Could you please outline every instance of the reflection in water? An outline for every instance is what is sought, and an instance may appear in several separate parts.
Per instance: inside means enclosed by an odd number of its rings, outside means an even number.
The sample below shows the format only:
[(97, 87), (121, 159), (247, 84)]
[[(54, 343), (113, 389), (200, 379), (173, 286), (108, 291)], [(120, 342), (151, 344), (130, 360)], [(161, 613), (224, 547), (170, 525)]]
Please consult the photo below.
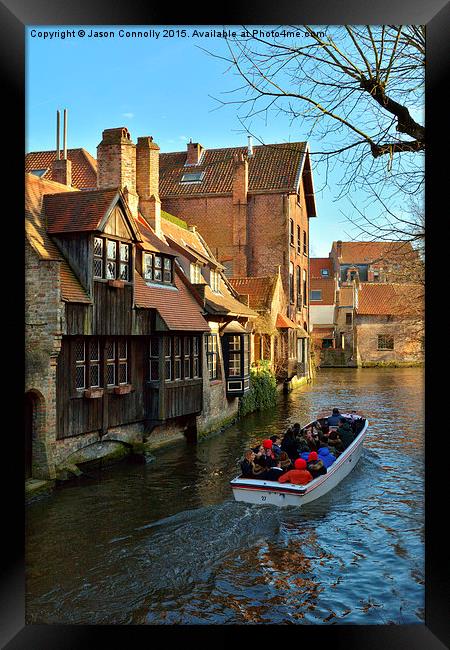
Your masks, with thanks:
[[(105, 470), (93, 478), (57, 491), (52, 497), (33, 502), (27, 509), (27, 623), (124, 624), (228, 624), (233, 623), (376, 624), (424, 622), (423, 373), (420, 369), (321, 370), (314, 383), (280, 399), (277, 410), (251, 415), (225, 432), (198, 445), (176, 444), (158, 452), (156, 460), (148, 465), (121, 465)], [(302, 508), (252, 505), (234, 502), (228, 481), (236, 475), (239, 461), (245, 448), (297, 421), (304, 423), (337, 405), (343, 409), (359, 409), (369, 418), (370, 426), (362, 458), (349, 476), (331, 493)]]

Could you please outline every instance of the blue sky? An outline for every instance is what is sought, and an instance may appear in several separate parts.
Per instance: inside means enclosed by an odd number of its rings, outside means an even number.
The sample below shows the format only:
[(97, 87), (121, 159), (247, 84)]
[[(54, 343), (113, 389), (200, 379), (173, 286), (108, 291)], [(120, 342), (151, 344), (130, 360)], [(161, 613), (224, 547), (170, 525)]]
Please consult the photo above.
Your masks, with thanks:
[[(201, 48), (225, 52), (225, 42), (219, 38), (192, 37), (193, 27), (186, 27), (189, 38), (178, 36), (163, 38), (162, 31), (168, 27), (149, 26), (143, 27), (122, 26), (126, 30), (153, 30), (161, 32), (159, 38), (119, 38), (119, 26), (92, 26), (93, 31), (114, 31), (115, 37), (89, 38), (90, 26), (28, 26), (26, 44), (26, 151), (48, 150), (56, 147), (56, 110), (68, 108), (68, 148), (84, 147), (96, 158), (96, 150), (104, 128), (127, 126), (135, 143), (140, 135), (152, 135), (163, 152), (184, 150), (190, 138), (209, 148), (247, 145), (247, 136), (238, 120), (234, 106), (219, 107), (213, 97), (227, 98), (226, 92), (236, 88), (238, 81), (227, 69), (226, 62), (206, 54)], [(312, 161), (318, 217), (310, 221), (310, 256), (328, 256), (332, 241), (338, 239), (349, 240), (355, 235), (344, 214), (350, 214), (351, 207), (347, 199), (335, 200), (334, 181), (338, 180), (331, 171), (328, 187), (322, 190), (325, 169)], [(265, 144), (305, 140), (298, 123), (280, 117), (258, 125), (256, 134)], [(31, 35), (35, 32), (57, 32), (52, 39)], [(75, 31), (75, 37), (61, 38), (61, 33)], [(223, 28), (200, 26), (197, 31)], [(82, 28), (86, 34), (83, 39), (76, 34)], [(171, 26), (173, 30), (182, 30), (183, 26)], [(319, 143), (309, 140), (312, 149)]]

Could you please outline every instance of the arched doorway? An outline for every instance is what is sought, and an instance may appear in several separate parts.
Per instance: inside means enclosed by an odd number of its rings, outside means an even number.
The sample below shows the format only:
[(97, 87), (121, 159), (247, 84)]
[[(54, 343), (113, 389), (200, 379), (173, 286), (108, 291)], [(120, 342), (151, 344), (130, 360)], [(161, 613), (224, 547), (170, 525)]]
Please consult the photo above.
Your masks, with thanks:
[(31, 393), (26, 393), (25, 396), (24, 412), (25, 422), (25, 479), (31, 478), (32, 474), (33, 442), (36, 434), (35, 429), (35, 415), (36, 397)]

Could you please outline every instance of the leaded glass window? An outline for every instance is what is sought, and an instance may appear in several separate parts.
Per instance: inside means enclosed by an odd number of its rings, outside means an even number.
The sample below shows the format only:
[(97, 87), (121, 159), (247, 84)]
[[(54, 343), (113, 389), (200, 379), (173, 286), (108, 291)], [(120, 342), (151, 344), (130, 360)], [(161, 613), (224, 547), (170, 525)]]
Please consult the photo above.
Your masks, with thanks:
[(93, 254), (94, 252), (93, 267), (94, 277), (100, 279), (106, 279), (110, 280), (119, 279), (126, 281), (130, 281), (131, 277), (130, 266), (131, 259), (130, 244), (95, 236), (93, 246)]
[(159, 337), (151, 337), (149, 347), (150, 348), (149, 353), (149, 377), (150, 381), (159, 381), (159, 353), (160, 341)]

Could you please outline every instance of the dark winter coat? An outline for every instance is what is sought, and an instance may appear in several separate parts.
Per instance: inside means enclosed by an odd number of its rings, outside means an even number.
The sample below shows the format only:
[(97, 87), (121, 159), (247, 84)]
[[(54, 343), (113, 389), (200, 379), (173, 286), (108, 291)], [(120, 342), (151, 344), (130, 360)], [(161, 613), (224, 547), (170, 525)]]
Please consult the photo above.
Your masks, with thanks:
[(318, 459), (320, 460), (308, 462), (307, 465), (307, 469), (311, 474), (314, 478), (327, 473), (327, 470), (322, 460)]
[(355, 436), (351, 426), (348, 422), (344, 422), (346, 423), (341, 424), (337, 430), (337, 432), (343, 444), (345, 450), (353, 441)]

